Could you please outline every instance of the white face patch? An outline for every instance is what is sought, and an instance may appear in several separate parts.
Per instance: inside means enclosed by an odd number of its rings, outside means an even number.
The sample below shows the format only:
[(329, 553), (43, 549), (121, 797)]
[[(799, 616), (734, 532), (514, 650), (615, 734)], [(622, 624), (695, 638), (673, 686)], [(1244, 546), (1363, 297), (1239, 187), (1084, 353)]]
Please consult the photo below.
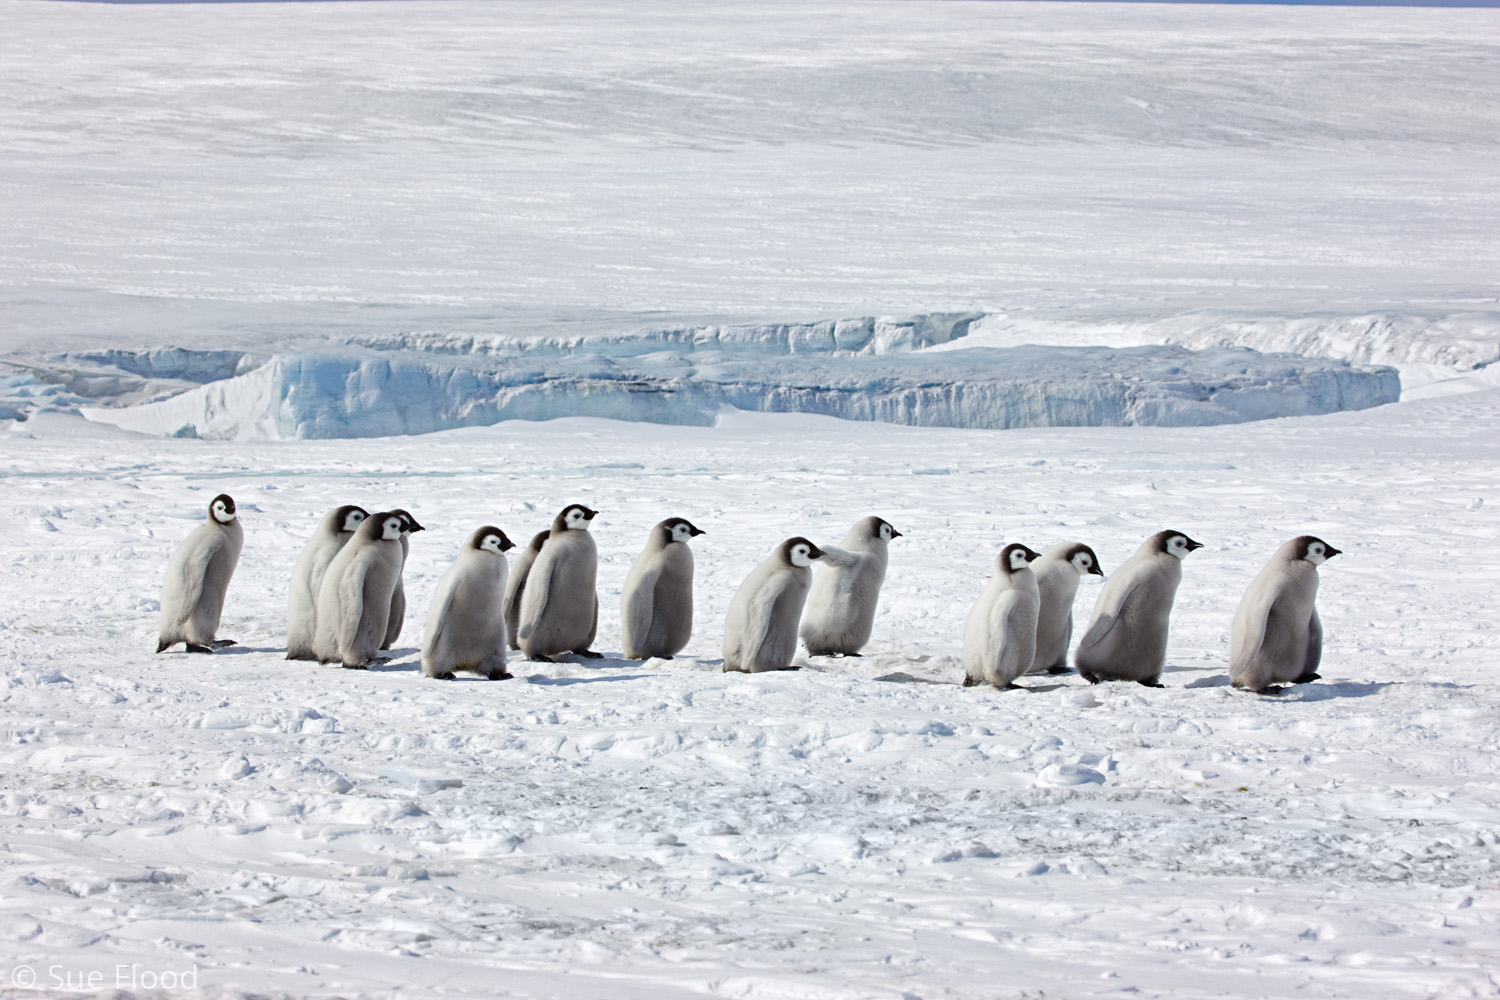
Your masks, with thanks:
[(685, 542), (692, 538), (691, 530), (687, 524), (680, 523), (675, 525), (672, 531), (672, 537), (674, 541)]
[(569, 511), (565, 519), (565, 524), (569, 530), (588, 530), (591, 526), (591, 522), (587, 519), (582, 511), (575, 508)]
[(1184, 536), (1178, 535), (1173, 535), (1168, 542), (1167, 551), (1180, 560), (1184, 559), (1188, 555), (1190, 551), (1187, 545), (1187, 540)]
[(382, 539), (385, 540), (399, 540), (402, 532), (403, 520), (399, 517), (389, 517), (384, 521)]
[(809, 567), (812, 561), (810, 557), (810, 550), (806, 545), (798, 544), (792, 548), (790, 555), (790, 560), (793, 566), (798, 567)]
[(880, 537), (884, 540), (889, 541), (892, 537), (890, 524), (881, 524), (879, 531)]
[(1021, 549), (1016, 549), (1011, 552), (1009, 561), (1011, 570), (1018, 570), (1026, 567), (1028, 563), (1025, 551)]
[(1092, 570), (1092, 561), (1088, 554), (1080, 552), (1076, 554), (1071, 561), (1076, 571), (1081, 575), (1087, 575)]
[(1308, 548), (1307, 554), (1304, 558), (1309, 562), (1315, 566), (1323, 564), (1328, 558), (1325, 547), (1322, 542), (1313, 542)]
[(236, 518), (237, 514), (229, 511), (222, 501), (216, 501), (212, 507), (212, 513), (217, 523), (226, 524), (233, 522)]
[(480, 548), (484, 550), (492, 552), (498, 555), (504, 554), (501, 545), (501, 539), (495, 535), (487, 535), (481, 543)]
[(347, 514), (342, 530), (348, 532), (352, 532), (356, 530), (359, 524), (363, 522), (368, 515), (364, 512), (358, 511), (354, 511)]

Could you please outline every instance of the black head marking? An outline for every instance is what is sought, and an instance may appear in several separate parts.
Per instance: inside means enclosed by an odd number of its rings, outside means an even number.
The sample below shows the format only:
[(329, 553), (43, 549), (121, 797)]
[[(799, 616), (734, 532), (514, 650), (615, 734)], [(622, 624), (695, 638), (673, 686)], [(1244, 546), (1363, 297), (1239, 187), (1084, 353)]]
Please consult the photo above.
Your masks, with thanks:
[(792, 558), (793, 551), (800, 545), (807, 547), (807, 557), (811, 560), (821, 559), (824, 554), (822, 550), (808, 539), (800, 536), (795, 536), (784, 541), (780, 547), (779, 551), (782, 561), (794, 566)]
[(402, 518), (403, 522), (403, 531), (408, 533), (425, 530), (423, 526), (417, 522), (413, 516), (407, 511), (403, 509), (393, 509), (392, 513)]
[(213, 498), (209, 505), (211, 512), (215, 504), (223, 503), (226, 513), (233, 514), (237, 512), (235, 501), (227, 494), (219, 494)]
[(1203, 544), (1196, 541), (1179, 531), (1168, 529), (1159, 532), (1151, 537), (1150, 541), (1154, 543), (1153, 547), (1156, 552), (1167, 553), (1171, 552), (1171, 543), (1173, 538), (1182, 538), (1187, 553), (1203, 547)]
[(527, 550), (533, 554), (540, 551), (550, 535), (550, 530), (544, 530), (533, 535), (527, 546)]
[(1338, 550), (1316, 536), (1306, 535), (1295, 538), (1297, 558), (1303, 560), (1320, 562), (1341, 554), (1343, 550)]
[(493, 537), (499, 540), (499, 549), (503, 552), (516, 547), (500, 528), (490, 525), (486, 525), (475, 532), (471, 539), (472, 548), (482, 549), (489, 538)]
[(660, 535), (661, 540), (668, 543), (673, 541), (681, 528), (686, 528), (689, 539), (707, 533), (698, 528), (685, 518), (673, 517), (660, 522), (655, 526)]
[(998, 564), (1007, 573), (1013, 572), (1015, 568), (1012, 564), (1014, 555), (1018, 553), (1029, 563), (1039, 558), (1039, 554), (1022, 543), (1010, 543), (1003, 548), (997, 560)]
[(1088, 573), (1103, 576), (1103, 571), (1096, 554), (1091, 547), (1084, 543), (1074, 543), (1065, 551), (1064, 560), (1073, 564), (1078, 555), (1087, 555)]

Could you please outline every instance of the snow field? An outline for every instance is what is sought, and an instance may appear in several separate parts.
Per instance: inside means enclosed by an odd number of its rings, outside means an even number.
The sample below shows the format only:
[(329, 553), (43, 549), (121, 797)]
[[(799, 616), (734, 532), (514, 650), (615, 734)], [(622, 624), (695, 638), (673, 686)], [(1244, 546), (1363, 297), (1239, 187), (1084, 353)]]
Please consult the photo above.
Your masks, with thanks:
[[(416, 439), (242, 444), (144, 439), (52, 416), (11, 430), (4, 455), (13, 593), (0, 633), (6, 692), (0, 929), (16, 962), (111, 970), (117, 962), (196, 963), (210, 995), (387, 996), (567, 996), (989, 997), (998, 996), (1491, 996), (1500, 823), (1492, 597), (1497, 583), (1494, 436), (1500, 394), (1485, 392), (1345, 414), (1210, 428), (953, 431), (845, 423), (822, 418), (728, 414), (712, 429), (579, 420), (452, 431)], [(599, 509), (601, 651), (618, 650), (618, 591), (651, 523), (673, 513), (698, 523), (696, 656), (671, 662), (512, 663), (515, 681), (436, 683), (419, 676), (416, 649), (430, 591), (468, 531), (488, 520), (523, 538), (575, 499)], [(1185, 562), (1163, 690), (1030, 677), (1026, 693), (959, 689), (962, 622), (1004, 541), (1088, 540), (1111, 571), (1151, 532), (1169, 525), (1207, 543)], [(864, 660), (814, 659), (798, 674), (743, 676), (717, 672), (723, 613), (735, 586), (775, 543), (795, 532), (830, 543), (867, 512), (899, 527), (874, 637)], [(337, 502), (408, 507), (426, 525), (408, 563), (409, 620), (394, 663), (362, 674), (283, 661), (280, 644), (290, 566), (317, 517)], [(1239, 594), (1278, 543), (1307, 530), (1346, 550), (1322, 569), (1326, 680), (1265, 700), (1227, 688), (1227, 631)], [(211, 657), (151, 654), (161, 573), (169, 553), (220, 489), (236, 496), (248, 537), (220, 633), (244, 644)], [(1083, 585), (1075, 616), (1086, 617), (1099, 588)]]

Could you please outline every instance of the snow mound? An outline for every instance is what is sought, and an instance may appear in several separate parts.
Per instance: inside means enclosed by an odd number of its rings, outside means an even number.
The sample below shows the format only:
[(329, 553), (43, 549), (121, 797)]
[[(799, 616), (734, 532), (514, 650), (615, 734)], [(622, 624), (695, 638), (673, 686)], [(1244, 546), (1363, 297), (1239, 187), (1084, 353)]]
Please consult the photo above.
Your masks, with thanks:
[(228, 439), (339, 438), (408, 435), (517, 419), (539, 420), (577, 415), (668, 424), (710, 425), (725, 406), (742, 410), (812, 414), (922, 426), (1001, 429), (1023, 427), (1121, 425), (1198, 426), (1365, 408), (1397, 400), (1401, 387), (1395, 370), (1229, 348), (1195, 351), (1169, 346), (1123, 348), (1031, 347), (856, 356), (742, 354), (734, 351), (660, 352), (627, 358), (594, 354), (548, 357), (360, 351), (278, 355), (258, 369), (162, 400), (129, 407), (79, 407), (87, 418), (150, 434)]

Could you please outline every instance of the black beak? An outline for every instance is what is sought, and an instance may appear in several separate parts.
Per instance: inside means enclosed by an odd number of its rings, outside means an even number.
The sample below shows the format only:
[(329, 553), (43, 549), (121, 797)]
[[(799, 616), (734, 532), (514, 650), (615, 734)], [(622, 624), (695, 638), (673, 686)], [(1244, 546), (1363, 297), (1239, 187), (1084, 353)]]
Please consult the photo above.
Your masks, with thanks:
[(515, 548), (515, 544), (506, 536), (502, 535), (501, 538), (500, 548), (502, 552)]
[(1190, 552), (1203, 547), (1203, 544), (1188, 538), (1184, 540), (1186, 547)]
[(706, 531), (697, 528), (689, 524), (690, 533), (690, 537), (694, 537), (706, 534)]
[(1325, 549), (1325, 557), (1330, 558), (1342, 554), (1342, 550), (1339, 550), (1328, 545)]
[(585, 520), (593, 520), (601, 511), (591, 510), (585, 507), (584, 509), (585, 513)]
[(1096, 564), (1089, 569), (1090, 574), (1098, 575), (1102, 577), (1105, 575), (1101, 567)]
[(891, 539), (903, 537), (903, 533), (900, 532), (892, 527), (891, 532)]
[(1040, 554), (1034, 551), (1028, 549), (1026, 552), (1026, 561), (1029, 563), (1039, 558)]
[(825, 553), (815, 545), (811, 545), (809, 553), (809, 558), (814, 560), (822, 558)]

